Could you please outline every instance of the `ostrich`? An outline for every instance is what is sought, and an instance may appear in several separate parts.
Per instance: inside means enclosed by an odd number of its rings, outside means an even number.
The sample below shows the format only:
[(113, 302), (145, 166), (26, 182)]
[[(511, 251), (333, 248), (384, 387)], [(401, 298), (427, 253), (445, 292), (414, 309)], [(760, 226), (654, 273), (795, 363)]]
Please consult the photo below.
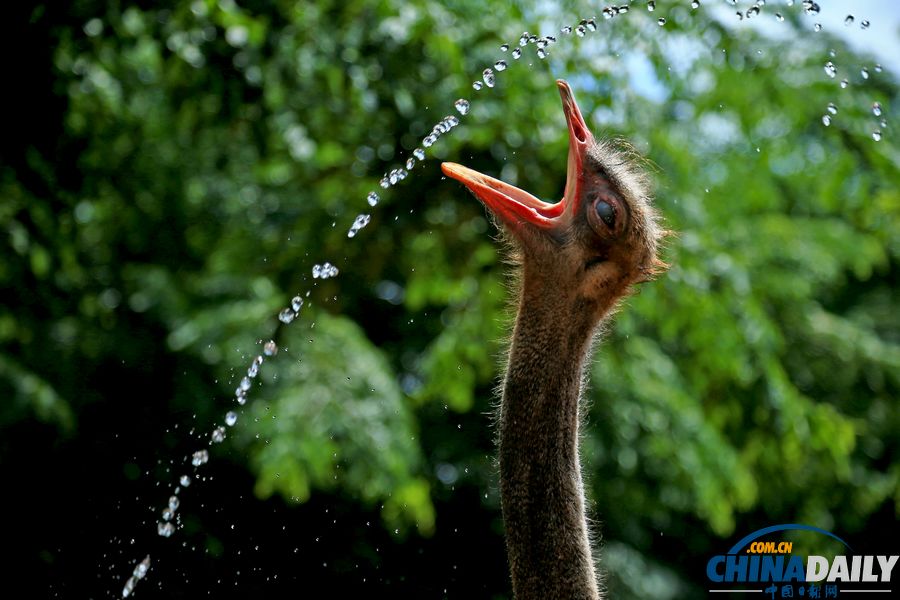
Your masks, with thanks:
[(569, 134), (568, 175), (562, 201), (548, 204), (520, 189), (455, 163), (442, 163), (443, 174), (462, 182), (492, 213), (509, 234), (521, 272), (518, 308), (502, 390), (499, 418), (499, 469), (502, 512), (514, 595), (518, 600), (542, 599), (596, 599), (600, 597), (589, 538), (578, 449), (579, 401), (595, 332), (635, 283), (645, 281), (664, 268), (656, 253), (664, 232), (650, 203), (648, 188), (631, 152), (619, 145), (593, 139), (566, 81), (557, 80)]

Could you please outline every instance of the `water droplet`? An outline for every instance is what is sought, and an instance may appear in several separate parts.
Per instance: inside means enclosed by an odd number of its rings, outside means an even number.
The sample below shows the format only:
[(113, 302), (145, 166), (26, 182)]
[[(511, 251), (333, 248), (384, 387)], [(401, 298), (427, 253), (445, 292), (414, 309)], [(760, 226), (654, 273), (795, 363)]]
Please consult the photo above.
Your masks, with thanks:
[(192, 462), (191, 460), (193, 466), (200, 466), (204, 464), (208, 461), (208, 450), (199, 450), (194, 452), (192, 456)]
[(604, 19), (608, 20), (614, 17), (617, 13), (617, 9), (610, 7), (606, 7), (602, 9), (602, 14)]
[(136, 565), (133, 571), (133, 577), (137, 579), (142, 579), (147, 573), (149, 569), (150, 565), (150, 557), (148, 554), (141, 562)]
[(162, 511), (162, 515), (163, 520), (168, 521), (172, 519), (174, 515), (174, 511), (168, 508), (166, 508)]
[(819, 32), (822, 30), (822, 26), (821, 23), (815, 23), (814, 26), (814, 31)]
[(666, 19), (664, 18), (659, 18), (657, 22), (660, 27), (663, 27), (666, 23)]
[(826, 108), (829, 113), (834, 114), (832, 115), (837, 114), (838, 110), (835, 104), (833, 103), (829, 103)]
[(171, 495), (168, 501), (168, 506), (172, 511), (176, 511), (179, 507), (180, 503), (178, 496)]
[(225, 416), (225, 423), (230, 427), (235, 425), (237, 420), (237, 413), (233, 411), (228, 411)]
[(465, 115), (469, 112), (470, 108), (470, 104), (467, 99), (460, 98), (455, 101), (454, 105), (456, 109), (460, 114)]
[(832, 61), (828, 61), (824, 66), (824, 70), (827, 76), (831, 78), (834, 78), (836, 74), (836, 68)]
[(822, 121), (823, 125), (828, 126), (830, 126), (831, 122), (831, 117), (827, 114), (822, 116)]
[(505, 43), (500, 46), (500, 50), (503, 52), (507, 52), (509, 49), (509, 45)]
[(867, 68), (863, 67), (860, 72), (860, 73), (864, 80), (869, 78), (869, 72)]
[(421, 148), (417, 148), (413, 151), (413, 155), (419, 160), (424, 160), (425, 156), (425, 151)]
[(246, 392), (238, 388), (235, 395), (236, 400), (239, 405), (245, 405), (247, 401)]
[(182, 475), (179, 480), (180, 485), (185, 488), (190, 486), (191, 482), (191, 478), (187, 475)]
[(164, 537), (170, 537), (174, 533), (175, 529), (173, 524), (169, 522), (158, 522), (158, 535)]
[(245, 392), (249, 390), (251, 386), (251, 382), (249, 378), (247, 377), (243, 377), (240, 382), (239, 386), (241, 390), (245, 391)]
[(540, 49), (537, 49), (536, 53), (539, 59), (545, 59), (547, 55), (547, 51), (542, 48), (538, 48)]
[(854, 21), (854, 16), (849, 14), (845, 17), (844, 21), (844, 25), (847, 26), (851, 26)]
[(271, 341), (266, 342), (263, 349), (265, 356), (275, 356), (278, 351), (278, 346), (273, 340), (269, 340)]
[(223, 442), (226, 436), (225, 432), (225, 428), (222, 426), (217, 426), (211, 433), (211, 439), (213, 443), (219, 443)]
[(485, 84), (490, 88), (494, 87), (495, 82), (495, 78), (493, 70), (489, 68), (485, 68), (483, 72), (482, 78)]
[(863, 20), (862, 22), (861, 20), (860, 27), (862, 29), (868, 29), (870, 25), (870, 21), (868, 20)]
[(647, 9), (649, 12), (653, 12), (656, 8), (655, 1), (651, 0), (647, 3)]
[(416, 159), (413, 157), (409, 157), (406, 162), (405, 164), (407, 169), (411, 170), (412, 169), (413, 169), (416, 163)]
[(815, 15), (819, 14), (820, 10), (819, 5), (815, 2), (808, 0), (804, 0), (802, 5), (807, 15)]
[(699, 8), (700, 4), (699, 0), (693, 0), (691, 3), (691, 7), (692, 9), (696, 9)]
[(881, 141), (882, 137), (882, 134), (880, 130), (877, 130), (872, 133), (872, 139), (875, 141)]
[(483, 85), (481, 81), (474, 81), (472, 84), (473, 90), (478, 91), (482, 89)]
[(879, 102), (875, 102), (872, 107), (872, 111), (875, 116), (881, 116), (882, 112), (882, 108)]
[(588, 19), (585, 24), (585, 25), (588, 30), (588, 31), (595, 32), (597, 28), (595, 19)]
[(381, 179), (379, 183), (381, 187), (387, 189), (390, 185), (390, 183), (387, 177), (388, 176), (386, 176)]
[(566, 35), (571, 34), (572, 30), (572, 27), (567, 25), (561, 28), (560, 31), (561, 34)]
[(376, 192), (372, 191), (368, 193), (367, 197), (367, 201), (369, 205), (374, 207), (378, 204), (379, 198), (378, 194)]
[(520, 48), (515, 48), (512, 52), (511, 56), (512, 55), (513, 59), (517, 60), (521, 57), (522, 53)]
[(123, 598), (127, 598), (130, 596), (134, 589), (136, 582), (135, 577), (130, 577), (126, 582), (124, 586), (121, 594)]
[(759, 6), (755, 5), (746, 10), (746, 18), (748, 19), (759, 14), (760, 11)]
[(315, 264), (312, 269), (312, 274), (313, 278), (327, 279), (335, 276), (339, 273), (338, 269), (329, 262), (326, 262), (322, 264)]
[(848, 79), (844, 78), (846, 79), (842, 79), (840, 83), (840, 87), (845, 89), (846, 88), (848, 87), (849, 83)]
[(437, 138), (434, 134), (430, 134), (423, 139), (422, 144), (425, 148), (431, 147), (437, 140)]
[(882, 64), (876, 64), (874, 68), (875, 72), (877, 73), (881, 73), (883, 69), (881, 65)]
[[(624, 14), (629, 12), (629, 6), (625, 5), (622, 5), (617, 8), (617, 14)], [(698, 7), (699, 5), (699, 1), (698, 3)]]
[(784, 19), (783, 15), (779, 13), (775, 13), (775, 17), (777, 21), (782, 22), (784, 21)]
[(528, 42), (530, 36), (531, 35), (526, 31), (522, 33), (518, 42), (519, 46), (525, 46)]
[[(359, 214), (355, 219), (347, 235), (350, 238), (354, 237), (357, 233), (357, 232), (365, 227), (369, 224), (371, 217), (367, 214)], [(327, 278), (325, 275), (319, 275), (323, 278)]]
[(506, 62), (502, 60), (499, 60), (495, 62), (494, 67), (496, 70), (501, 72), (505, 70), (506, 70), (507, 66)]
[(579, 37), (584, 37), (586, 31), (584, 26), (580, 25), (576, 27), (576, 35)]
[(290, 308), (285, 308), (280, 312), (278, 317), (281, 322), (287, 324), (291, 323), (294, 319), (296, 315)]

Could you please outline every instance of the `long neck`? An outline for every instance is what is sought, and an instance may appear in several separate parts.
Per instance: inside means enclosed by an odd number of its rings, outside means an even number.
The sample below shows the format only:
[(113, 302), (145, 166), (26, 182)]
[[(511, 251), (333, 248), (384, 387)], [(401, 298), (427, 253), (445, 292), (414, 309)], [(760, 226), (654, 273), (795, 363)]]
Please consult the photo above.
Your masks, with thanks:
[(559, 296), (559, 291), (537, 285), (526, 273), (503, 390), (500, 423), (500, 447), (499, 454), (502, 506), (514, 594), (517, 600), (553, 598), (578, 599), (597, 599), (599, 595), (588, 536), (578, 449), (579, 402), (584, 364), (598, 319), (586, 307), (572, 306)]

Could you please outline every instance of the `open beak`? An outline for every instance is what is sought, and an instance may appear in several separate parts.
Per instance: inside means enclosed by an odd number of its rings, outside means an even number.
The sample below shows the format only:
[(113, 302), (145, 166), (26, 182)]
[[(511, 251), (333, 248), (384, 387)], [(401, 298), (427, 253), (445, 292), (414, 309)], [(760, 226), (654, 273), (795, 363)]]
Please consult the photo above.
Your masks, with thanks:
[(593, 139), (567, 83), (562, 80), (557, 80), (569, 133), (569, 148), (566, 185), (563, 199), (556, 203), (547, 203), (516, 187), (455, 163), (442, 163), (442, 170), (444, 174), (461, 182), (498, 217), (508, 226), (515, 227), (525, 222), (543, 229), (554, 228), (564, 212), (577, 208), (575, 204), (579, 197), (581, 176), (584, 166), (587, 150)]

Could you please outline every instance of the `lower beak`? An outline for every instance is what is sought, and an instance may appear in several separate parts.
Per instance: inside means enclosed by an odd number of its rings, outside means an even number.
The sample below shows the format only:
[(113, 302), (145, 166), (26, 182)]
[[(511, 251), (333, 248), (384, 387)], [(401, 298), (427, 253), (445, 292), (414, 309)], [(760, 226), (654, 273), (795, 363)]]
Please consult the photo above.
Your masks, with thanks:
[(442, 170), (445, 175), (461, 182), (499, 218), (508, 226), (516, 227), (526, 223), (546, 229), (555, 227), (564, 211), (575, 209), (580, 189), (580, 182), (588, 146), (593, 140), (567, 83), (561, 80), (557, 80), (569, 132), (569, 150), (567, 170), (567, 181), (563, 200), (557, 203), (547, 203), (519, 188), (455, 163), (442, 163)]

